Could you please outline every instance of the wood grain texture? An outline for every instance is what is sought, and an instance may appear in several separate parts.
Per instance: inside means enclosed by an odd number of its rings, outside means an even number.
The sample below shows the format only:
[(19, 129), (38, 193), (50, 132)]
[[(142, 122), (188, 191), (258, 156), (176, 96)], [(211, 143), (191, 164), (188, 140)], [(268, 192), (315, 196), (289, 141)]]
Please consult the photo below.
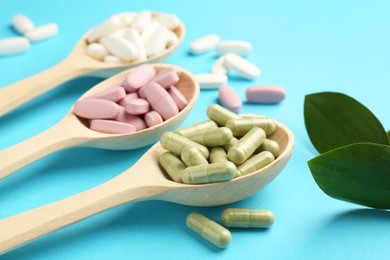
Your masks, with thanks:
[(128, 63), (112, 64), (102, 62), (89, 57), (86, 52), (88, 32), (82, 37), (68, 56), (64, 60), (50, 68), (37, 74), (7, 86), (0, 89), (0, 116), (5, 114), (25, 103), (71, 79), (84, 75), (92, 75), (96, 76), (109, 77), (122, 71), (139, 65), (143, 63), (156, 63), (165, 61), (177, 48), (181, 43), (185, 34), (185, 27), (183, 23), (174, 31), (178, 37), (177, 43), (171, 46), (161, 53), (155, 56), (150, 58), (146, 61), (136, 61)]

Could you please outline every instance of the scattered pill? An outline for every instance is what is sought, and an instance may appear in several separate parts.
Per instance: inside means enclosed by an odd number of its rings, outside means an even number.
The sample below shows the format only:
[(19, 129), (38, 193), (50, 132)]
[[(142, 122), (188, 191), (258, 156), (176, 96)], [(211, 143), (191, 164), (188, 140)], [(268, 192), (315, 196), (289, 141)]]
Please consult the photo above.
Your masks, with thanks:
[(88, 55), (95, 59), (103, 61), (104, 59), (104, 57), (108, 55), (108, 51), (106, 47), (99, 43), (92, 43), (87, 46), (86, 51)]
[(255, 127), (258, 127), (263, 129), (267, 135), (271, 134), (275, 131), (276, 127), (275, 123), (272, 119), (268, 118), (236, 118), (238, 119), (230, 120), (225, 126), (232, 130), (234, 136), (236, 137), (240, 137), (244, 135), (250, 130)]
[(276, 141), (269, 139), (265, 139), (264, 141), (255, 152), (258, 153), (262, 152), (263, 151), (268, 151), (272, 153), (275, 158), (278, 157), (280, 151), (280, 147), (278, 143)]
[(125, 89), (129, 92), (134, 92), (139, 89), (152, 79), (156, 74), (156, 70), (155, 69), (152, 65), (148, 64), (144, 64), (137, 67), (130, 72), (122, 84)]
[(233, 163), (228, 161), (229, 162), (222, 162), (195, 166), (189, 167), (181, 171), (181, 176), (183, 183), (192, 184), (200, 184), (218, 182), (231, 180), (236, 175), (237, 169)]
[(203, 165), (208, 164), (208, 162), (204, 156), (202, 154), (198, 148), (190, 146), (186, 146), (182, 149), (181, 154), (181, 158), (182, 160), (188, 168), (189, 167), (199, 165)]
[(111, 119), (115, 118), (118, 114), (120, 109), (118, 105), (114, 102), (107, 100), (99, 99), (95, 99), (89, 98), (91, 99), (83, 99), (76, 102), (73, 109), (74, 113), (79, 116), (84, 118), (91, 119)]
[(200, 74), (194, 75), (195, 79), (197, 80), (199, 84), (201, 89), (217, 89), (221, 87), (222, 86), (227, 84), (227, 77), (226, 75), (218, 74), (209, 74), (205, 73), (207, 74)]
[(272, 211), (266, 210), (247, 209), (241, 208), (228, 208), (223, 211), (221, 215), (221, 220), (223, 224), (228, 227), (241, 228), (269, 228), (274, 222), (275, 217)]
[(186, 168), (186, 165), (178, 158), (172, 153), (168, 152), (165, 152), (160, 156), (159, 161), (160, 164), (169, 176), (173, 181), (181, 183), (182, 181), (180, 172)]
[(263, 129), (256, 127), (254, 127), (246, 134), (240, 139), (238, 141), (234, 146), (230, 148), (228, 152), (228, 156), (229, 160), (236, 164), (236, 165), (241, 164), (252, 155), (257, 148), (261, 145), (264, 140), (266, 136), (266, 135)]
[(195, 142), (205, 146), (208, 147), (213, 147), (226, 145), (231, 140), (233, 136), (232, 132), (229, 128), (225, 127), (221, 127), (219, 128), (210, 128), (201, 130), (196, 132), (195, 134), (188, 136), (189, 139)]
[(213, 120), (208, 120), (198, 123), (185, 127), (179, 129), (175, 131), (178, 134), (186, 137), (190, 136), (203, 129), (205, 129), (215, 127), (216, 129), (217, 125)]
[(155, 111), (151, 111), (146, 114), (145, 115), (145, 121), (148, 127), (151, 127), (159, 124), (163, 122), (163, 120), (161, 116), (158, 112)]
[(235, 113), (239, 113), (241, 109), (242, 103), (242, 102), (239, 96), (236, 91), (232, 88), (227, 86), (223, 86), (219, 88), (219, 100), (221, 105), (231, 111)]
[(212, 74), (221, 74), (225, 75), (229, 72), (228, 71), (224, 64), (225, 62), (225, 56), (220, 56), (213, 65), (211, 70)]
[(209, 157), (209, 153), (208, 149), (204, 146), (192, 141), (189, 139), (173, 132), (166, 132), (161, 136), (160, 141), (161, 146), (167, 150), (175, 154), (179, 155), (182, 153), (182, 149), (186, 146), (190, 146), (198, 148), (206, 159)]
[(225, 60), (224, 64), (228, 69), (233, 71), (244, 78), (251, 80), (252, 80), (260, 76), (260, 70), (256, 65), (245, 59), (237, 55), (232, 53), (229, 53), (225, 55)]
[(175, 87), (173, 86), (171, 86), (168, 91), (168, 92), (174, 101), (179, 110), (181, 110), (185, 108), (187, 106), (188, 102), (184, 95)]
[(33, 21), (28, 17), (24, 15), (20, 14), (13, 16), (12, 21), (12, 25), (15, 30), (19, 33), (23, 35), (27, 32), (31, 30), (35, 27)]
[(232, 237), (230, 231), (225, 228), (217, 223), (198, 213), (193, 212), (187, 216), (186, 223), (187, 227), (199, 235), (203, 238), (219, 248), (226, 248), (230, 244)]
[(132, 125), (126, 123), (110, 120), (102, 120), (96, 119), (91, 121), (91, 123), (90, 128), (95, 131), (101, 132), (109, 134), (122, 134), (131, 133), (136, 131), (136, 127)]
[(263, 151), (258, 154), (255, 155), (244, 162), (240, 165), (238, 167), (238, 174), (239, 176), (243, 176), (262, 168), (269, 164), (275, 160), (275, 158), (271, 152), (267, 151)]
[(86, 98), (102, 99), (109, 100), (115, 102), (119, 101), (125, 98), (126, 97), (126, 93), (124, 89), (119, 85), (116, 85), (112, 87), (105, 90), (89, 96)]
[(245, 56), (249, 54), (252, 50), (252, 46), (249, 42), (245, 41), (222, 41), (224, 42), (219, 42), (216, 46), (216, 52), (220, 55), (226, 54), (229, 53), (233, 53), (241, 56)]
[(179, 110), (175, 103), (173, 99), (169, 94), (166, 89), (165, 89), (158, 84), (154, 82), (152, 82), (145, 85), (145, 89), (144, 91), (146, 99), (148, 100), (152, 108), (158, 112), (162, 117), (165, 121), (166, 120), (174, 116), (179, 113)]
[(132, 99), (127, 102), (126, 111), (128, 113), (134, 115), (142, 115), (147, 113), (148, 111), (149, 113), (150, 106), (148, 102), (144, 99), (143, 99), (137, 98), (139, 99)]
[(246, 98), (249, 103), (270, 104), (278, 103), (284, 100), (286, 94), (284, 89), (280, 87), (276, 86), (251, 86), (253, 87), (248, 87), (246, 90)]
[(2, 39), (0, 41), (0, 56), (10, 55), (24, 52), (30, 48), (30, 43), (28, 39), (24, 37), (12, 37), (8, 38)]
[(228, 160), (226, 152), (223, 147), (213, 147), (210, 149), (210, 153), (209, 158), (210, 163), (227, 162)]
[(208, 51), (214, 48), (218, 43), (220, 39), (218, 35), (212, 34), (208, 35), (206, 35), (195, 40), (190, 44), (190, 52), (193, 54), (200, 54)]
[(234, 119), (239, 119), (240, 117), (236, 114), (232, 112), (217, 104), (212, 104), (214, 105), (209, 106), (207, 110), (207, 114), (210, 119), (214, 121), (219, 125), (221, 126), (225, 126), (229, 120)]
[(42, 25), (34, 28), (26, 32), (25, 35), (31, 42), (34, 42), (44, 40), (52, 37), (58, 33), (58, 25), (54, 23), (50, 23), (48, 24)]

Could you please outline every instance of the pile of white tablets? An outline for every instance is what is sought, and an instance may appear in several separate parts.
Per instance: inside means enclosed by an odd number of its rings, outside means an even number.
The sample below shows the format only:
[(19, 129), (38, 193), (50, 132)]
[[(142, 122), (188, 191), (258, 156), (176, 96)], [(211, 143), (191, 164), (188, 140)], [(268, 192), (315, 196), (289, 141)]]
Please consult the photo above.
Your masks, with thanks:
[(30, 42), (35, 42), (47, 39), (57, 34), (58, 32), (58, 25), (55, 23), (50, 23), (38, 26), (35, 26), (33, 21), (28, 17), (19, 13), (12, 18), (12, 26), (16, 32), (23, 36), (11, 37), (0, 40), (0, 56), (6, 55), (10, 55), (20, 53), (25, 51), (30, 48)]
[(156, 56), (178, 42), (178, 36), (174, 31), (178, 28), (181, 23), (180, 19), (175, 15), (163, 13), (153, 13), (149, 11), (143, 11), (139, 12), (127, 12), (115, 14), (107, 20), (93, 28), (90, 32), (87, 37), (88, 44), (87, 49), (87, 54), (97, 60), (109, 63), (117, 63), (138, 61), (140, 62)]

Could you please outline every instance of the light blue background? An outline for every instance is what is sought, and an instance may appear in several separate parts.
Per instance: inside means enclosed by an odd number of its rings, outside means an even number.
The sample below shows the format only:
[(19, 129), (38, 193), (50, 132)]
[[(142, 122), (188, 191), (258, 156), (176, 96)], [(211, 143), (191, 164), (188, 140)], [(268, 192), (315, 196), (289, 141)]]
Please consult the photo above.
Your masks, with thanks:
[[(283, 86), (287, 92), (287, 98), (279, 105), (244, 105), (241, 112), (264, 114), (283, 122), (295, 133), (296, 143), (292, 158), (282, 174), (267, 187), (248, 199), (226, 206), (206, 208), (198, 208), (157, 201), (139, 202), (122, 206), (96, 216), (42, 238), (0, 257), (6, 259), (252, 259), (388, 259), (390, 254), (389, 212), (371, 209), (335, 200), (325, 195), (314, 182), (306, 162), (317, 155), (306, 133), (303, 117), (303, 101), (306, 94), (323, 91), (338, 91), (353, 96), (372, 110), (382, 122), (386, 129), (390, 128), (389, 104), (390, 18), (388, 1), (204, 1), (122, 1), (116, 0), (50, 1), (1, 0), (0, 5), (0, 38), (14, 35), (10, 23), (12, 16), (21, 13), (28, 15), (38, 24), (57, 22), (60, 28), (59, 36), (44, 42), (34, 43), (30, 51), (20, 55), (0, 58), (0, 87), (5, 86), (43, 70), (59, 62), (71, 51), (72, 47), (87, 30), (116, 12), (147, 10), (163, 11), (177, 14), (186, 24), (187, 34), (181, 48), (167, 61), (183, 67), (194, 73), (208, 72), (215, 60), (214, 53), (193, 57), (187, 54), (189, 44), (195, 38), (210, 33), (219, 34), (222, 40), (238, 39), (252, 42), (254, 49), (248, 58), (262, 68), (262, 76), (252, 82), (233, 78), (229, 82), (244, 100), (246, 87), (256, 84), (274, 84)], [(0, 182), (0, 219), (79, 193), (109, 180), (134, 164), (149, 147), (132, 151), (112, 151), (87, 148), (76, 148), (59, 152), (32, 164)], [(5, 149), (37, 134), (59, 121), (81, 94), (101, 80), (96, 78), (85, 77), (69, 82), (14, 111), (0, 119), (0, 149)], [(191, 211), (197, 211), (217, 220), (221, 212), (227, 206), (270, 209), (276, 214), (276, 223), (268, 230), (233, 230), (233, 242), (227, 249), (221, 250), (213, 247), (186, 228), (184, 219)], [(190, 116), (182, 125), (187, 125), (206, 119), (205, 108), (217, 100), (217, 91), (204, 91)]]

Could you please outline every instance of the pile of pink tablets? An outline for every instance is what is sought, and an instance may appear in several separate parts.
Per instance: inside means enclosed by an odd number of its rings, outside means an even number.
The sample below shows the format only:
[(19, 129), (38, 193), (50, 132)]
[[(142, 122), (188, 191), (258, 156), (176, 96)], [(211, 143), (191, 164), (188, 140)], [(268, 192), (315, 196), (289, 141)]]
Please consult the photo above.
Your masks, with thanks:
[(112, 134), (120, 134), (129, 133), (142, 130), (157, 125), (179, 113), (188, 103), (187, 99), (183, 95), (175, 86), (180, 80), (181, 71), (178, 67), (172, 66), (157, 73), (156, 69), (151, 64), (143, 64), (133, 69), (122, 82), (109, 88), (104, 91), (94, 94), (78, 101), (74, 104), (73, 112), (78, 116), (89, 120), (89, 124), (90, 129), (100, 132)]

